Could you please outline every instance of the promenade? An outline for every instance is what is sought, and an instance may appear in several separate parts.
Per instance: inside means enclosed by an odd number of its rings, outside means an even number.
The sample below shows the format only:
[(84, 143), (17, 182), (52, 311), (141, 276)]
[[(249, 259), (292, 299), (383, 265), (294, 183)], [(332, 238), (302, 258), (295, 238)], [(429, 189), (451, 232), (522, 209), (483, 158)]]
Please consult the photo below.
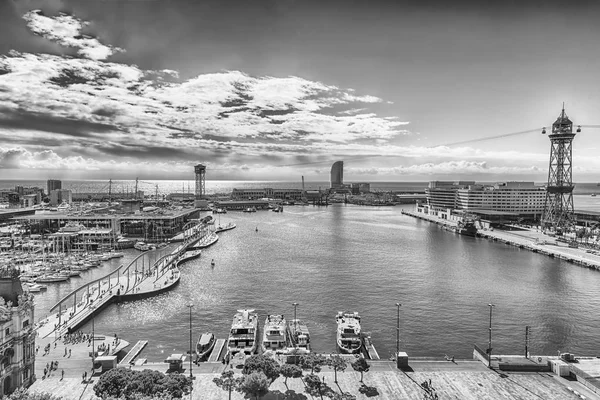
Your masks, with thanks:
[[(499, 373), (484, 366), (481, 362), (473, 360), (456, 360), (455, 362), (425, 359), (410, 361), (411, 370), (406, 372), (397, 369), (392, 361), (370, 361), (370, 371), (366, 372), (363, 379), (365, 385), (374, 388), (374, 398), (360, 393), (360, 373), (354, 371), (350, 366), (343, 372), (337, 372), (338, 383), (334, 383), (334, 371), (327, 366), (318, 374), (334, 391), (351, 393), (361, 400), (371, 398), (383, 400), (412, 399), (422, 399), (424, 393), (419, 384), (430, 380), (440, 399), (473, 400), (498, 400), (531, 399), (560, 400), (581, 399), (580, 394), (587, 399), (599, 399), (593, 393), (577, 382), (569, 381), (548, 373)], [(43, 379), (39, 378), (29, 389), (33, 392), (49, 392), (64, 399), (97, 400), (92, 387), (98, 380), (97, 375), (85, 384), (82, 379), (82, 371), (91, 364), (89, 359), (77, 368), (65, 368), (65, 377), (61, 380), (61, 369), (63, 361), (64, 346), (58, 346), (51, 358), (59, 360), (58, 371), (54, 371), (49, 378)], [(220, 363), (203, 363), (193, 366), (194, 383), (191, 399), (226, 399), (228, 395), (211, 381), (228, 367)], [(299, 379), (288, 379), (286, 385), (282, 376), (270, 385), (270, 393), (261, 398), (265, 400), (281, 399), (286, 392), (297, 394), (299, 399), (319, 399), (304, 393), (304, 383)], [(141, 366), (131, 366), (135, 370), (151, 369), (166, 372), (167, 363), (149, 363)], [(235, 392), (231, 395), (233, 400), (242, 400), (245, 396)], [(189, 376), (189, 370), (185, 369), (181, 372)], [(241, 374), (240, 369), (235, 369), (236, 374)], [(65, 366), (70, 361), (64, 361)], [(189, 364), (184, 363), (184, 369)]]

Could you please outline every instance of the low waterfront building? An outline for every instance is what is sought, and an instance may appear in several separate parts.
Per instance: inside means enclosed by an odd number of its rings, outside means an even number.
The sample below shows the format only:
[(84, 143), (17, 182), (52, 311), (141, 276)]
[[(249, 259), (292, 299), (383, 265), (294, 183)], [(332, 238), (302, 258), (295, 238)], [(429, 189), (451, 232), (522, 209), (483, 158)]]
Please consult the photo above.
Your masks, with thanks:
[(78, 212), (68, 213), (55, 212), (51, 213), (37, 213), (33, 215), (14, 217), (19, 222), (27, 222), (31, 230), (48, 230), (52, 232), (56, 232), (67, 223), (80, 224), (85, 228), (94, 230), (103, 229), (110, 229), (116, 236), (121, 234), (144, 238), (151, 241), (168, 239), (182, 231), (184, 225), (192, 219), (199, 217), (199, 211), (195, 209), (167, 210), (159, 208), (151, 212), (119, 213), (113, 210), (107, 210), (102, 213), (82, 213)]
[(231, 200), (255, 200), (267, 198), (271, 199), (290, 200), (295, 200), (300, 201), (304, 197), (302, 189), (275, 189), (271, 188), (257, 189), (238, 189), (234, 188), (231, 195)]
[(20, 387), (29, 387), (35, 380), (35, 341), (36, 333), (33, 328), (34, 320), (34, 307), (33, 296), (29, 293), (23, 291), (18, 275), (18, 271), (14, 269), (3, 269), (0, 274), (0, 395), (7, 395)]
[(353, 195), (356, 195), (370, 192), (370, 183), (351, 183), (351, 191)]
[(256, 209), (269, 209), (269, 201), (263, 200), (240, 200), (238, 201), (215, 201), (214, 205), (216, 208), (220, 208), (228, 210), (243, 210), (255, 208)]
[(111, 193), (105, 192), (78, 192), (72, 193), (72, 201), (75, 202), (83, 201), (85, 202), (89, 201), (100, 202), (112, 200), (131, 199), (144, 199), (144, 191), (139, 191), (135, 192), (112, 192)]

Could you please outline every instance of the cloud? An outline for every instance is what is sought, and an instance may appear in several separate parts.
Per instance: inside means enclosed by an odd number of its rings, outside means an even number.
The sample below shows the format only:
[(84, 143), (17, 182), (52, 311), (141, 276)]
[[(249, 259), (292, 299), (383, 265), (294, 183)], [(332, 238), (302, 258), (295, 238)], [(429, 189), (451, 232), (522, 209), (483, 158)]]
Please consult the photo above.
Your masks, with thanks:
[[(34, 33), (62, 46), (76, 49), (80, 57), (12, 52), (0, 57), (0, 138), (6, 147), (0, 150), (0, 168), (78, 171), (161, 171), (165, 177), (191, 173), (190, 166), (200, 161), (216, 171), (230, 171), (241, 174), (274, 174), (273, 165), (290, 165), (276, 169), (278, 174), (315, 170), (312, 162), (333, 159), (350, 159), (347, 174), (382, 176), (404, 176), (408, 174), (483, 173), (533, 173), (548, 160), (545, 154), (525, 154), (514, 151), (483, 151), (467, 147), (425, 147), (398, 145), (403, 137), (412, 134), (409, 123), (392, 116), (381, 116), (370, 110), (374, 105), (383, 110), (389, 110), (389, 102), (374, 96), (300, 77), (251, 76), (240, 71), (224, 71), (202, 74), (182, 81), (175, 69), (145, 70), (137, 66), (104, 61), (113, 54), (124, 50), (104, 44), (98, 39), (82, 33), (88, 23), (70, 15), (45, 16), (40, 11), (30, 11), (23, 16)], [(508, 161), (514, 165), (509, 168), (500, 166)]]
[(84, 57), (96, 60), (102, 60), (107, 58), (117, 52), (123, 52), (123, 49), (102, 44), (98, 39), (81, 33), (82, 29), (90, 23), (79, 20), (73, 16), (62, 13), (57, 16), (52, 17), (48, 17), (43, 14), (41, 10), (33, 10), (26, 13), (23, 17), (27, 22), (27, 26), (35, 33), (59, 44), (66, 47), (70, 47), (78, 49), (77, 53)]

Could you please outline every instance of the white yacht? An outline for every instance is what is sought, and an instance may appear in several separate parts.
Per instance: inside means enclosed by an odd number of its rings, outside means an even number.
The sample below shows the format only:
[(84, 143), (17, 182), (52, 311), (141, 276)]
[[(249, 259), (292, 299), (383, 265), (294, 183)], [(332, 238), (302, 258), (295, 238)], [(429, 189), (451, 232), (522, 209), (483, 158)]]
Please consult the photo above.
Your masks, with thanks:
[(239, 310), (234, 316), (227, 344), (229, 353), (233, 355), (239, 352), (243, 352), (248, 354), (252, 354), (256, 352), (257, 346), (258, 322), (258, 315), (252, 310), (243, 309), (245, 310)]
[(361, 352), (362, 342), (360, 334), (361, 332), (360, 317), (357, 312), (351, 313), (346, 313), (339, 311), (336, 317), (337, 325), (337, 346), (342, 353), (354, 354)]
[(286, 320), (283, 315), (268, 315), (265, 321), (263, 332), (262, 348), (263, 352), (270, 350), (279, 353), (287, 352), (286, 351), (289, 345), (288, 340)]

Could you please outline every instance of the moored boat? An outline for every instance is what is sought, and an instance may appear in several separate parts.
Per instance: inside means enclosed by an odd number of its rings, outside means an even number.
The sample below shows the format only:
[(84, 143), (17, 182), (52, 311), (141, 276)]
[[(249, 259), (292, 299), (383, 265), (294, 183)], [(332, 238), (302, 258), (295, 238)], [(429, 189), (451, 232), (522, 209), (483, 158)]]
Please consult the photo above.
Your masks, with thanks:
[(357, 312), (351, 313), (346, 313), (339, 311), (336, 317), (337, 325), (337, 346), (342, 353), (354, 354), (360, 352), (362, 345), (360, 319), (361, 319)]
[(43, 275), (35, 279), (36, 284), (37, 283), (47, 283), (62, 282), (70, 279), (68, 275), (57, 274), (53, 274), (51, 275)]
[(147, 251), (150, 249), (149, 244), (148, 246), (145, 242), (139, 241), (134, 244), (134, 248), (141, 251)]
[(289, 345), (288, 341), (286, 320), (283, 315), (268, 315), (266, 319), (263, 331), (262, 350), (264, 352), (268, 350), (278, 353), (285, 353)]
[(207, 358), (213, 349), (215, 345), (216, 340), (214, 334), (209, 332), (202, 334), (198, 340), (196, 347), (196, 352), (197, 356), (196, 361), (201, 361)]
[(240, 310), (234, 315), (232, 325), (228, 339), (228, 350), (231, 355), (241, 352), (249, 354), (255, 353), (257, 346), (258, 322), (258, 315), (252, 310), (245, 310)]
[(288, 327), (290, 334), (290, 338), (291, 346), (295, 349), (297, 353), (310, 353), (310, 336), (309, 331), (307, 325), (298, 319), (293, 319), (288, 323)]
[(235, 224), (231, 222), (224, 226), (219, 225), (215, 230), (216, 234), (217, 233), (229, 230), (236, 228), (236, 224)]

